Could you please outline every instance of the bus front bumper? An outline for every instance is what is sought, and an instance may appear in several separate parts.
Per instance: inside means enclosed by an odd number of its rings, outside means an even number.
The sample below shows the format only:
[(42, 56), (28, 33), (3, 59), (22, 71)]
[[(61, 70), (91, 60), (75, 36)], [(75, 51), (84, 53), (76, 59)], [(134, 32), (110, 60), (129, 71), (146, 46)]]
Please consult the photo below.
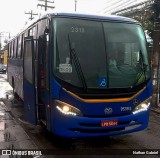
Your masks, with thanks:
[[(103, 118), (93, 118), (76, 116), (66, 115), (57, 110), (52, 111), (53, 113), (51, 121), (52, 123), (51, 132), (52, 132), (56, 135), (63, 137), (73, 138), (92, 137), (110, 136), (123, 134), (130, 133), (138, 131), (145, 129), (148, 125), (150, 109), (149, 107), (148, 110), (133, 114), (123, 116)], [(117, 122), (116, 125), (112, 124), (108, 126), (102, 126), (102, 122)]]

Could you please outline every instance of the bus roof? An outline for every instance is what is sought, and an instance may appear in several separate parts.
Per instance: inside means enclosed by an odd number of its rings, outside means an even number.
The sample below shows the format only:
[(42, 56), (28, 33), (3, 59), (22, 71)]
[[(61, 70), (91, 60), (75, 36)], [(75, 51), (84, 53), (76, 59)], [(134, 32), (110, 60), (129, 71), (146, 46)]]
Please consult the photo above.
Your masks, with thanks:
[(10, 41), (11, 41), (18, 35), (31, 26), (42, 19), (48, 17), (66, 17), (70, 18), (89, 19), (95, 20), (106, 21), (111, 21), (124, 22), (133, 23), (137, 23), (139, 22), (135, 20), (130, 18), (120, 16), (110, 15), (98, 14), (94, 14), (74, 13), (76, 12), (72, 13), (67, 12), (65, 13), (66, 12), (47, 13), (46, 12), (42, 13), (39, 17), (34, 19), (24, 26), (24, 27), (21, 32), (14, 36)]
[(52, 16), (66, 17), (81, 18), (91, 19), (100, 20), (114, 21), (118, 21), (127, 22), (137, 23), (137, 21), (133, 19), (125, 17), (112, 15), (108, 15), (96, 14), (92, 14), (76, 13), (51, 13), (47, 15)]

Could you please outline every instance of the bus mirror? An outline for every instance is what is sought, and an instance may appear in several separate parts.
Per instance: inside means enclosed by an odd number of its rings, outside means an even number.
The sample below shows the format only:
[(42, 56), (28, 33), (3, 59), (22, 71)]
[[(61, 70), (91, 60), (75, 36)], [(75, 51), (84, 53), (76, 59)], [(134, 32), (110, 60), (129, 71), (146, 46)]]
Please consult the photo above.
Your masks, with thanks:
[(44, 32), (44, 34), (47, 34), (45, 35), (49, 34), (49, 29), (47, 27)]

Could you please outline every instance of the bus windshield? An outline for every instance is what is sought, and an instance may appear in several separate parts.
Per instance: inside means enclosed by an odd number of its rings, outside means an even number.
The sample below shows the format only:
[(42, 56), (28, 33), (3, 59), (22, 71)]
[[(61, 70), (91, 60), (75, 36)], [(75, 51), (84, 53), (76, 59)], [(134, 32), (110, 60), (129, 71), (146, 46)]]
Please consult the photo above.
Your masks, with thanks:
[(135, 86), (140, 84), (150, 78), (150, 71), (146, 47), (146, 42), (143, 31), (140, 25), (132, 23), (99, 21), (88, 20), (84, 19), (58, 18), (53, 19), (54, 39), (54, 60), (53, 64), (55, 76), (67, 83), (77, 87), (85, 88), (89, 89), (90, 88), (101, 88), (105, 89), (110, 88), (126, 88)]

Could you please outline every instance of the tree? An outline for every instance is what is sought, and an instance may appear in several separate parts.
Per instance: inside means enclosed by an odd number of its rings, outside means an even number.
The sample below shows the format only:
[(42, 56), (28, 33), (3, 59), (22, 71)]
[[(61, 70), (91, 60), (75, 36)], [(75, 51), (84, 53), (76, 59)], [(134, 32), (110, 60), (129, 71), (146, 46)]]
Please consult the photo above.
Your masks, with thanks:
[(160, 0), (152, 0), (151, 3), (150, 8), (150, 12), (151, 14), (149, 18), (148, 19), (148, 23), (149, 23), (153, 26), (149, 29), (148, 29), (151, 33), (151, 37), (153, 38), (154, 25), (156, 22), (160, 22)]
[(152, 38), (153, 36), (154, 26), (155, 22), (160, 22), (160, 0), (153, 0), (149, 1), (149, 3), (146, 3), (146, 5), (138, 11), (139, 10), (135, 11), (135, 14), (137, 15), (131, 15), (130, 17), (134, 18), (135, 19), (141, 23), (144, 29), (144, 30), (148, 30), (148, 33), (149, 31)]
[(155, 21), (160, 22), (160, 0), (154, 0), (153, 4), (152, 4), (151, 8), (154, 13), (154, 16), (152, 20), (154, 20), (154, 22), (157, 22)]
[(151, 20), (154, 15), (152, 10), (144, 8), (140, 13), (140, 15), (138, 16), (134, 16), (133, 18), (141, 23), (144, 29), (144, 30), (148, 30), (149, 33), (150, 31), (151, 35), (154, 29), (154, 22)]

